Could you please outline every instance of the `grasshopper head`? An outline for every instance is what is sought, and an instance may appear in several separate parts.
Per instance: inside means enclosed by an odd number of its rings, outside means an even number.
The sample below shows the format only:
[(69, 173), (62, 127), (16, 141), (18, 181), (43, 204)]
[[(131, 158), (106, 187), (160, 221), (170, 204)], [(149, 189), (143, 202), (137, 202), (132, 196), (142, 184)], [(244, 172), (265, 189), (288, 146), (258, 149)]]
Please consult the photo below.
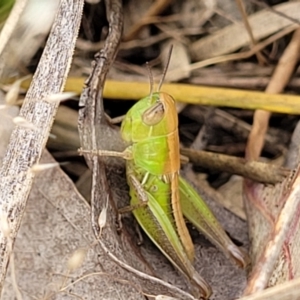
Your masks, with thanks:
[(158, 124), (160, 122), (165, 118), (168, 118), (168, 121), (173, 120), (172, 115), (176, 114), (175, 103), (174, 99), (168, 94), (161, 92), (160, 93), (156, 93), (152, 96), (152, 100), (150, 104), (151, 106), (144, 111), (141, 117), (143, 123), (149, 126), (153, 126)]
[(177, 130), (178, 120), (176, 108), (174, 99), (169, 95), (163, 92), (157, 92), (140, 100), (128, 111), (122, 124), (122, 136), (124, 140), (131, 142), (136, 142), (152, 137), (166, 135), (175, 130)]

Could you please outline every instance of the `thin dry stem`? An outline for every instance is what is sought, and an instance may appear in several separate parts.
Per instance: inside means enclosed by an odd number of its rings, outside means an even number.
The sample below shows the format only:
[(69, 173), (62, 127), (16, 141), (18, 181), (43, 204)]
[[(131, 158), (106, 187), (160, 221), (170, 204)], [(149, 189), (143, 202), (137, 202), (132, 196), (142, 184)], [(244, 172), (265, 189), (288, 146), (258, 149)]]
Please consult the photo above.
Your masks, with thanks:
[[(251, 42), (251, 47), (253, 47), (256, 43), (256, 41), (253, 34), (248, 18), (245, 7), (244, 2), (241, 0), (236, 0), (238, 6), (241, 12), (244, 24), (247, 31), (249, 35)], [(259, 51), (256, 54), (256, 56), (260, 64), (262, 64), (266, 62), (265, 58), (262, 55)]]
[[(266, 93), (270, 93), (275, 94), (282, 92), (285, 87), (290, 79), (292, 75), (299, 58), (300, 42), (300, 29), (297, 29), (294, 34), (292, 39), (281, 58), (269, 83), (266, 89)], [(258, 159), (263, 146), (264, 142), (265, 135), (268, 128), (268, 124), (271, 113), (266, 111), (257, 110), (254, 115), (254, 120), (251, 132), (250, 133), (247, 146), (246, 157), (249, 159), (254, 160)]]

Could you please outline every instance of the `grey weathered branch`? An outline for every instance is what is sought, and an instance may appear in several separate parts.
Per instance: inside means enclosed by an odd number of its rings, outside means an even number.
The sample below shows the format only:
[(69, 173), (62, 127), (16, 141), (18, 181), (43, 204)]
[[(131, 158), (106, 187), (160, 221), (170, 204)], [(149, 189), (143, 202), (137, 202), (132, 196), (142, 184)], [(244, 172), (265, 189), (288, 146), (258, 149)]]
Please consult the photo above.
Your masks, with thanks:
[[(1, 220), (7, 220), (10, 234), (9, 239), (15, 240), (22, 218), (26, 204), (27, 199), (33, 182), (34, 174), (31, 170), (32, 165), (39, 162), (41, 155), (47, 141), (57, 109), (58, 103), (48, 102), (46, 98), (52, 94), (60, 92), (63, 90), (69, 70), (82, 15), (83, 4), (84, 0), (61, 0), (60, 6), (58, 11), (42, 57), (20, 112), (20, 115), (35, 126), (34, 130), (28, 127), (16, 126), (12, 134), (9, 145), (0, 170), (0, 212)], [(2, 289), (3, 282), (6, 274), (6, 270), (10, 255), (8, 245), (8, 240), (5, 236), (3, 228), (0, 232), (0, 289)]]

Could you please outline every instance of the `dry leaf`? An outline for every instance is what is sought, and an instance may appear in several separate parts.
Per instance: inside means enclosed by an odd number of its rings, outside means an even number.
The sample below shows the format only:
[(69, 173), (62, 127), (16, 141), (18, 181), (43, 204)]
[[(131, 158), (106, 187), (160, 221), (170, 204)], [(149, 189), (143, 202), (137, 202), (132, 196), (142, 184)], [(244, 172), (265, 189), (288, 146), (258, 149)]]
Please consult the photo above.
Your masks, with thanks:
[[(75, 188), (71, 180), (63, 173), (59, 167), (55, 167), (37, 175), (28, 202), (26, 211), (15, 246), (15, 262), (17, 283), (24, 299), (51, 297), (53, 300), (68, 296), (72, 298), (71, 294), (84, 298), (88, 295), (89, 299), (121, 299), (125, 297), (129, 299), (144, 299), (138, 290), (142, 288), (133, 280), (132, 276), (112, 262), (99, 247), (95, 240), (90, 224), (90, 209), (88, 205)], [(75, 251), (80, 249), (87, 249), (87, 254), (81, 267), (69, 272), (68, 263), (73, 256)], [(5, 283), (3, 299), (14, 299), (14, 291), (11, 285), (11, 279), (8, 275)], [(56, 163), (49, 154), (45, 152), (40, 163)], [(123, 254), (119, 257), (123, 260)]]

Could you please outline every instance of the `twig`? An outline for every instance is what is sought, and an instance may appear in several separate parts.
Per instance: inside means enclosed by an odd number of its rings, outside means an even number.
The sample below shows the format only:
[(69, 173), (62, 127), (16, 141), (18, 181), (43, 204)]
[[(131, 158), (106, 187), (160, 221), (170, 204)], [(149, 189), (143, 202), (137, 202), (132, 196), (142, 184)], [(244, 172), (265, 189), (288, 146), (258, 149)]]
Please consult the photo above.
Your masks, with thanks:
[[(244, 2), (241, 0), (236, 0), (236, 2), (242, 15), (244, 25), (247, 31), (251, 41), (251, 47), (253, 47), (256, 43), (256, 41), (253, 34), (250, 23), (249, 22)], [(260, 63), (261, 64), (265, 62), (267, 62), (266, 61), (260, 51), (256, 52), (256, 56), (257, 58)]]
[(192, 163), (200, 166), (206, 168), (230, 173), (240, 175), (247, 178), (260, 182), (270, 184), (275, 184), (279, 182), (284, 181), (282, 180), (290, 174), (290, 170), (274, 165), (261, 162), (253, 161), (247, 161), (246, 159), (227, 155), (203, 151), (198, 151), (191, 149), (181, 148), (181, 154), (187, 156)]
[[(109, 69), (115, 58), (121, 38), (123, 27), (123, 14), (121, 0), (105, 0), (107, 18), (109, 22), (109, 33), (105, 41), (103, 49), (95, 55), (95, 59), (92, 64), (93, 68), (89, 77), (85, 83), (85, 86), (81, 95), (79, 104), (80, 106), (78, 124), (80, 140), (83, 148), (96, 149), (101, 149), (101, 127), (107, 125), (107, 121), (104, 112), (102, 97), (104, 83)], [(100, 231), (98, 220), (102, 208), (102, 204), (106, 202), (108, 196), (110, 200), (110, 204), (116, 213), (116, 206), (110, 195), (109, 187), (107, 181), (104, 163), (98, 156), (85, 155), (85, 158), (92, 172), (92, 189), (91, 194), (92, 220), (92, 226), (97, 239)]]

